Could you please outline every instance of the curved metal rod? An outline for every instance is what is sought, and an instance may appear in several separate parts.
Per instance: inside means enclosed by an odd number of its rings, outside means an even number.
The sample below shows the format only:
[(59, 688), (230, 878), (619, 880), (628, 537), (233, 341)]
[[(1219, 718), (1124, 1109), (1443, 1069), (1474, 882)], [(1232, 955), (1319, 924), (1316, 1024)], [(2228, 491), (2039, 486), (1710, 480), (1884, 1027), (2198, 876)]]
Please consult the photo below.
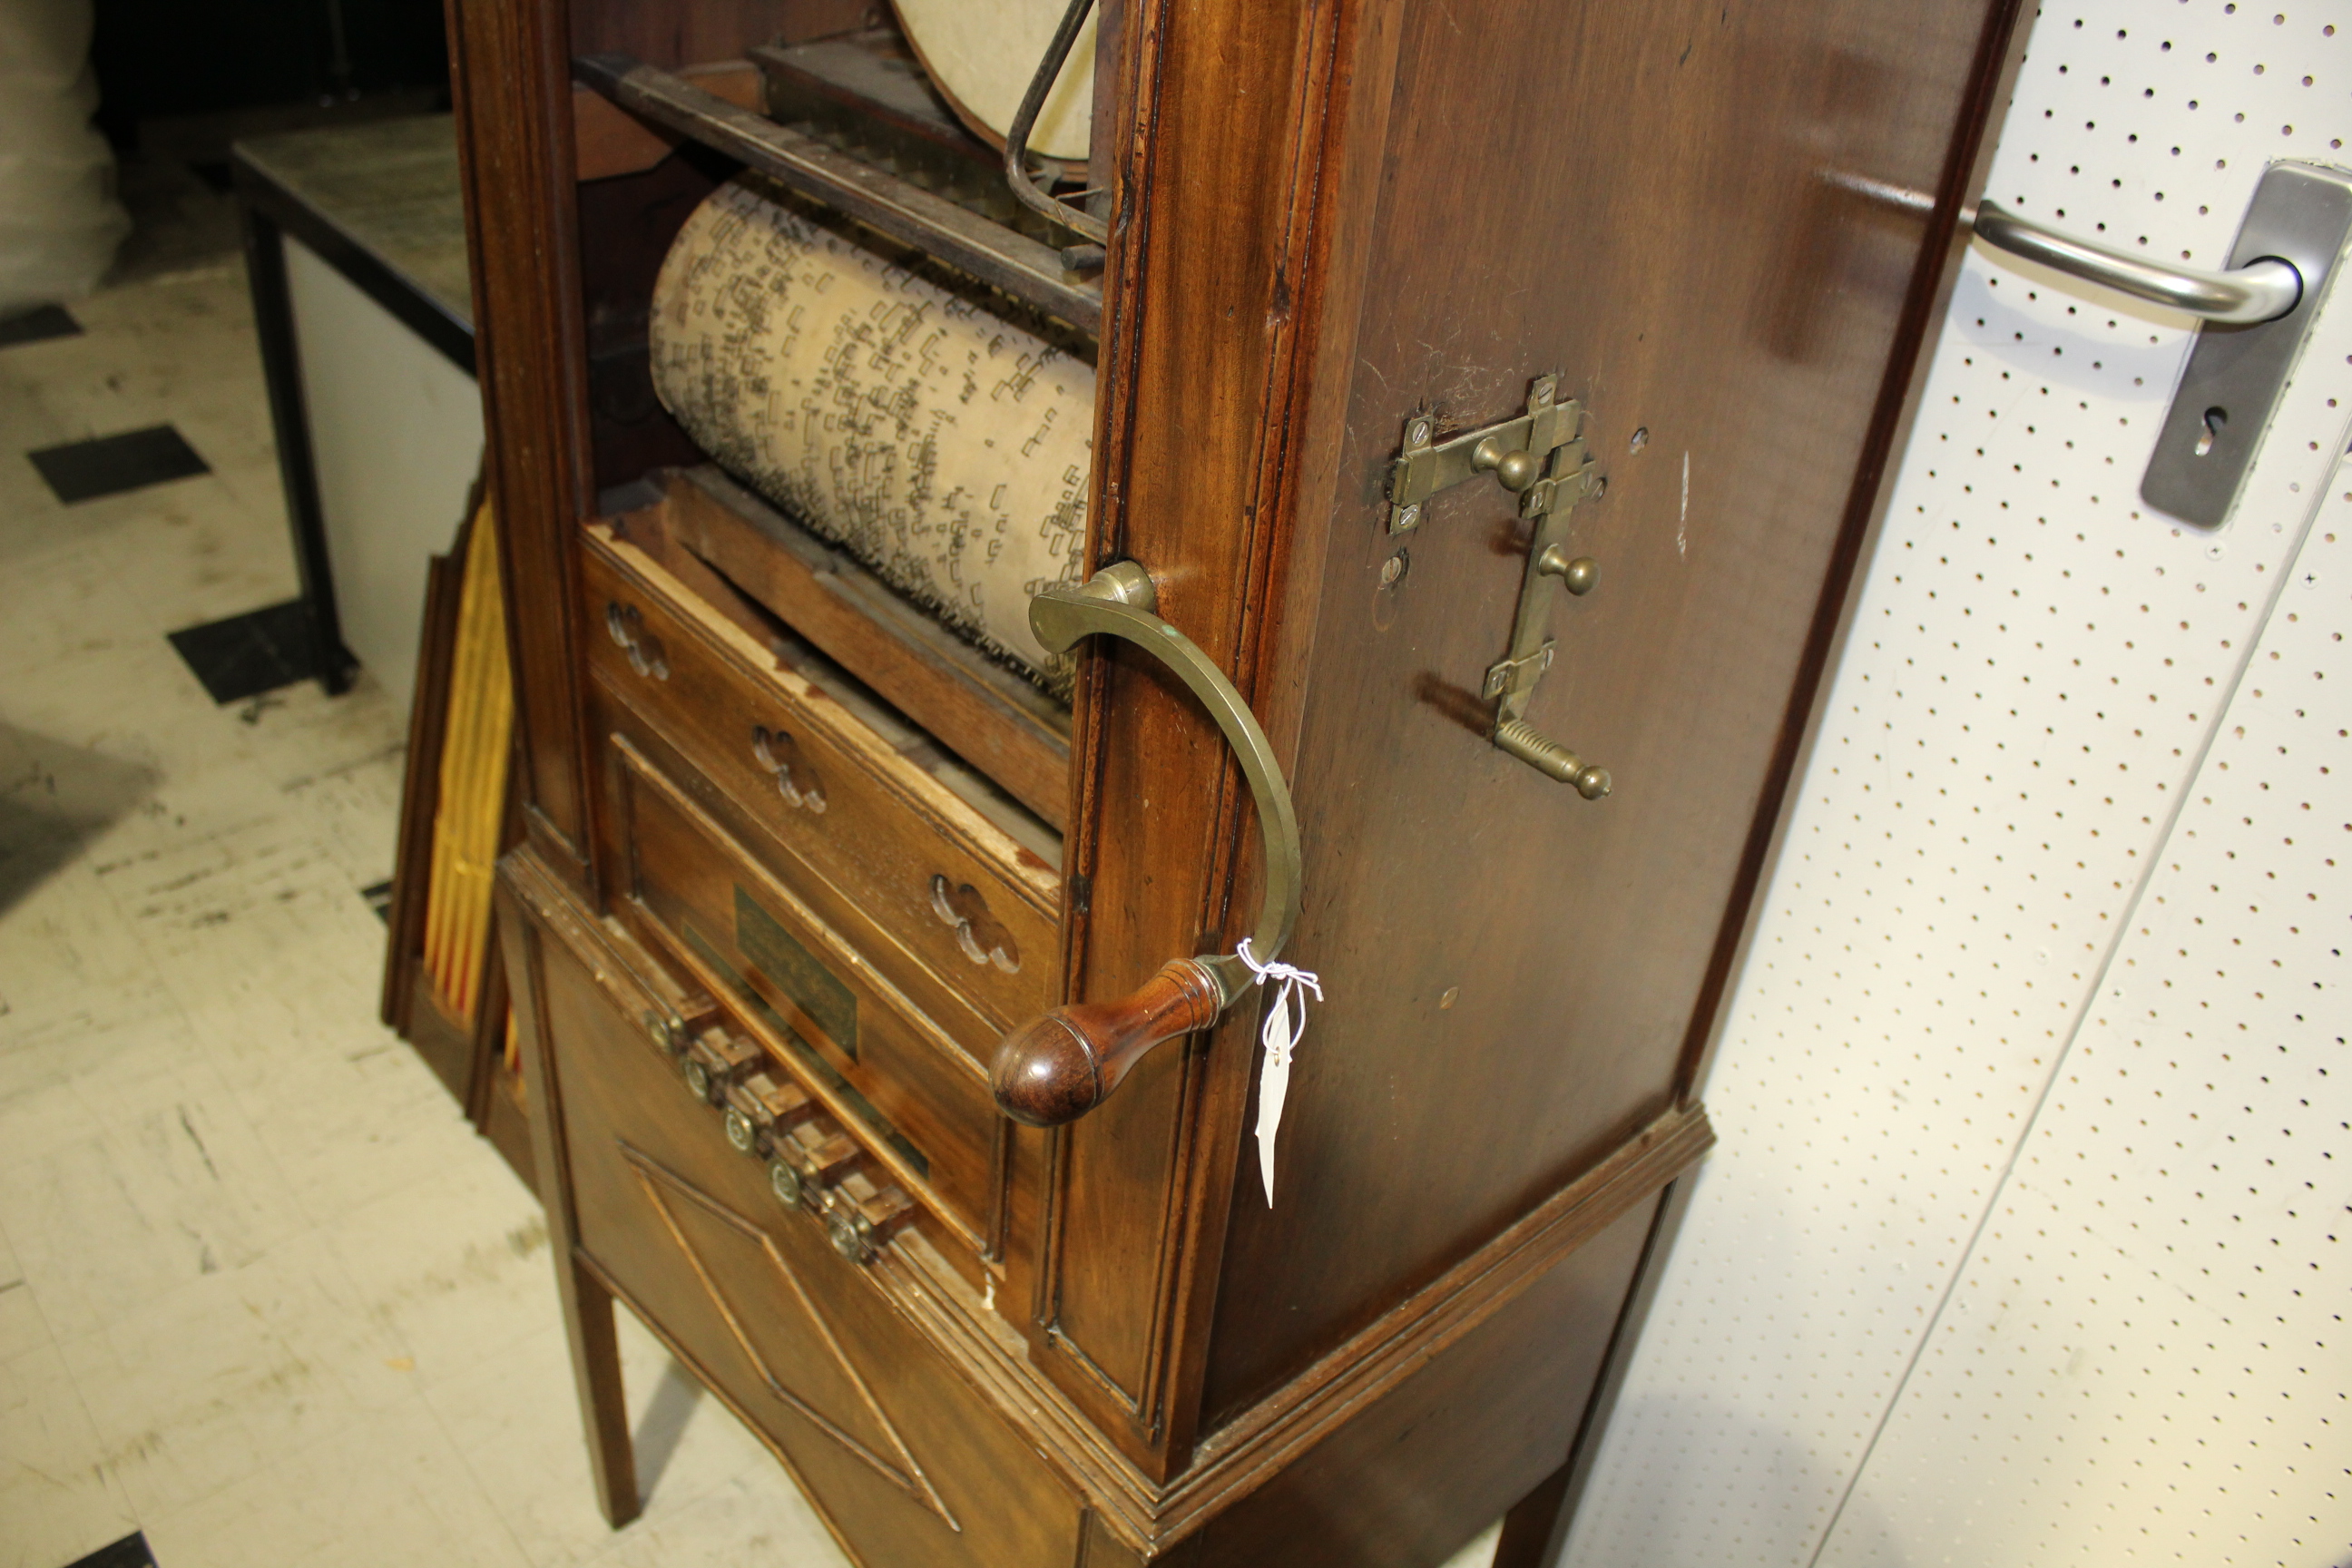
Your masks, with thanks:
[[(1288, 940), (1299, 916), (1302, 876), (1299, 830), (1290, 791), (1269, 742), (1242, 695), (1207, 654), (1154, 612), (1157, 595), (1148, 572), (1130, 561), (1106, 567), (1083, 585), (1047, 587), (1031, 600), (1031, 627), (1046, 649), (1060, 654), (1088, 635), (1112, 635), (1137, 645), (1168, 666), (1208, 709), (1237, 757), (1253, 793), (1262, 831), (1265, 868), (1264, 901), (1251, 941), (1252, 955), (1261, 963), (1273, 962)], [(1216, 978), (1223, 1005), (1229, 1005), (1251, 983), (1250, 972), (1235, 954), (1194, 959)]]
[(1978, 204), (1973, 221), (1974, 233), (1992, 247), (2105, 288), (2221, 323), (2249, 324), (2278, 319), (2293, 310), (2302, 296), (2303, 281), (2299, 272), (2285, 260), (2267, 257), (2227, 271), (2216, 272), (2159, 264), (2055, 230), (2021, 217), (1989, 200)]
[(1109, 234), (1108, 224), (1056, 198), (1032, 180), (1027, 165), (1028, 140), (1047, 95), (1059, 79), (1076, 37), (1095, 0), (1072, 0), (1031, 81), (1004, 139), (1004, 170), (1011, 191), (1019, 201), (1055, 222), (1099, 244), (1106, 244)]

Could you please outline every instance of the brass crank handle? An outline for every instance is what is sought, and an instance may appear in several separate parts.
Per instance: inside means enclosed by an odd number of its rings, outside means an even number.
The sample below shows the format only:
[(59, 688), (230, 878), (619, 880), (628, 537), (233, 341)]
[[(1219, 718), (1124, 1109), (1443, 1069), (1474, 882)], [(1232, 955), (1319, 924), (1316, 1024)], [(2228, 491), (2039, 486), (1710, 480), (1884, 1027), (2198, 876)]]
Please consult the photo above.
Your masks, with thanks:
[[(1206, 654), (1156, 613), (1156, 589), (1143, 567), (1131, 562), (1108, 566), (1082, 585), (1047, 587), (1031, 600), (1031, 629), (1048, 652), (1066, 652), (1088, 635), (1107, 635), (1130, 641), (1164, 663), (1208, 710), (1236, 754), (1253, 794), (1264, 840), (1265, 895), (1249, 946), (1260, 964), (1274, 961), (1293, 932), (1299, 913), (1302, 873), (1298, 826), (1289, 788), (1265, 733), (1239, 692)], [(992, 1081), (997, 1105), (1010, 1118), (1035, 1127), (1065, 1124), (1096, 1107), (1151, 1047), (1208, 1026), (1252, 984), (1251, 972), (1236, 954), (1175, 958), (1136, 992), (1114, 1001), (1074, 1004), (1056, 1008), (1005, 1035), (992, 1060)]]

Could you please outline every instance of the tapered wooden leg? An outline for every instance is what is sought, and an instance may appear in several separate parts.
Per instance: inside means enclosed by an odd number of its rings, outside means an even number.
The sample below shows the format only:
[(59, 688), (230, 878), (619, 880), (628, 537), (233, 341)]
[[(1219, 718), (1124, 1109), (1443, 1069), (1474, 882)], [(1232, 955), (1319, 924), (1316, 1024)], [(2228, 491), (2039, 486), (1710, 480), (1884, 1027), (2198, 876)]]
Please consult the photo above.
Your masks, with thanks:
[(601, 1511), (615, 1530), (634, 1520), (642, 1511), (615, 1336), (614, 1297), (577, 1258), (578, 1232), (564, 1146), (562, 1106), (545, 1024), (545, 994), (538, 926), (511, 883), (518, 879), (543, 878), (520, 851), (502, 863), (496, 892), (496, 924), (506, 957), (507, 976), (525, 1075), (539, 1194), (544, 1206), (594, 1486)]
[(559, 1261), (557, 1270), (593, 1478), (601, 1511), (615, 1530), (638, 1516), (641, 1507), (615, 1332), (614, 1299), (594, 1276), (569, 1257)]

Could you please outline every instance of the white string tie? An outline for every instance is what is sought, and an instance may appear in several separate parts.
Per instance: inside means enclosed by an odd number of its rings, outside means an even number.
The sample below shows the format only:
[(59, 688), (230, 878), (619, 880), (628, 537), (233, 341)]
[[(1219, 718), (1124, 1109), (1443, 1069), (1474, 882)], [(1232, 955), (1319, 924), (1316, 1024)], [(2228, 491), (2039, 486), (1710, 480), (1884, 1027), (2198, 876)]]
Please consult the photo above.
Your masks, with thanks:
[(1281, 962), (1260, 963), (1255, 956), (1248, 938), (1242, 939), (1235, 953), (1260, 987), (1272, 979), (1279, 987), (1265, 1016), (1261, 1036), (1265, 1055), (1261, 1068), (1259, 1111), (1255, 1131), (1262, 1179), (1269, 1207), (1273, 1201), (1276, 1139), (1286, 1100), (1291, 1064), (1307, 1024), (1307, 991), (1319, 1002), (1323, 996), (1318, 974)]

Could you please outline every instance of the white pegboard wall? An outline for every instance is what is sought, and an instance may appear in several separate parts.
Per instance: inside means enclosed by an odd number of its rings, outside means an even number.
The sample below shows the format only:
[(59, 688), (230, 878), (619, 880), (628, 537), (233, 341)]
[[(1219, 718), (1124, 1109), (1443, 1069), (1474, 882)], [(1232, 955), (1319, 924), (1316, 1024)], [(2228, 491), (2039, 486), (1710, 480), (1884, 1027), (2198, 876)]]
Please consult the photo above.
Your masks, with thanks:
[[(2070, 1101), (2064, 1082), (2102, 1048), (2091, 993), (2106, 969), (2228, 968), (2250, 934), (2189, 924), (2163, 950), (2124, 940), (2169, 892), (2148, 878), (2170, 829), (2343, 444), (2352, 396), (2352, 296), (2330, 300), (2229, 524), (2213, 535), (2180, 527), (2138, 502), (2138, 479), (2189, 341), (2189, 323), (1982, 254), (1968, 258), (1706, 1096), (1721, 1131), (1627, 1381), (1565, 1560), (1576, 1564), (2128, 1561), (2180, 1534), (2186, 1491), (2205, 1487), (2203, 1531), (2181, 1560), (2330, 1563), (2310, 1531), (2352, 1536), (2342, 1468), (2286, 1458), (2287, 1439), (2223, 1457), (2210, 1432), (2108, 1464), (2051, 1433), (2090, 1417), (2032, 1418), (2048, 1391), (1995, 1382), (1949, 1348), (1973, 1321), (2024, 1365), (2128, 1384), (2132, 1325), (2156, 1323), (2084, 1262), (2046, 1310), (1979, 1313), (2029, 1224), (2005, 1208), (2104, 1237), (2092, 1185), (2047, 1175)], [(2107, 1), (2040, 16), (1988, 191), (2022, 213), (2204, 266), (2221, 265), (2264, 164), (2280, 156), (2335, 161), (2352, 125), (2351, 8)], [(2189, 1347), (2179, 1331), (2143, 1356), (2188, 1372), (2168, 1415), (2180, 1433), (2287, 1375), (2246, 1310)], [(2110, 1268), (2158, 1292), (2176, 1289), (2149, 1221), (2108, 1241)], [(2217, 1205), (2174, 1213), (2161, 1183), (2118, 1166), (2116, 1179), (2201, 1245), (2234, 1225)], [(2309, 843), (2239, 846), (2244, 875), (2284, 878), (2321, 852)], [(2343, 1343), (2304, 1338), (2291, 1365), (2339, 1390), (2352, 1381)], [(2251, 1000), (2207, 988), (2204, 1037), (2263, 1027)], [(2344, 1140), (2325, 1160), (2304, 1132), (2314, 1183), (2336, 1173), (2338, 1194), (2301, 1211), (2341, 1234)], [(2263, 1556), (2252, 1542), (2300, 1507), (2305, 1554)], [(2305, 707), (2315, 725), (2352, 715), (2351, 670)], [(2312, 904), (2341, 945), (2352, 904), (2339, 881)], [(2063, 1134), (2118, 1159), (2118, 1121)], [(2152, 1529), (2126, 1552), (2121, 1520)], [(2351, 1449), (2340, 1400), (2328, 1430)], [(2176, 1088), (2168, 1106), (2207, 1116)]]
[(1964, 1553), (1958, 1560), (2045, 1563), (2326, 1564), (2352, 1561), (2352, 1283), (2344, 1267), (2352, 1192), (2347, 948), (2352, 942), (2352, 468), (2333, 486), (2075, 1041), (1821, 1561), (1870, 1565)]

